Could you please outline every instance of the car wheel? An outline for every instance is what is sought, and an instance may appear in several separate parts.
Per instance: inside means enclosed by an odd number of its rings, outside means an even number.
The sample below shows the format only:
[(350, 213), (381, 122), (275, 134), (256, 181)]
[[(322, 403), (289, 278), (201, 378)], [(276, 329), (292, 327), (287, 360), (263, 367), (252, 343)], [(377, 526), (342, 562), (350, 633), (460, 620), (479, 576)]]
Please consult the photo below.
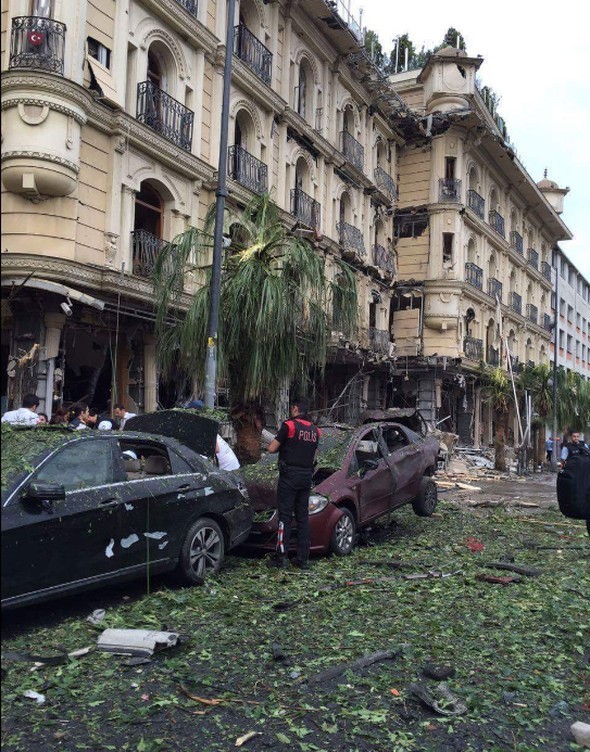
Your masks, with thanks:
[(350, 554), (355, 545), (356, 531), (356, 525), (354, 515), (346, 508), (342, 508), (343, 514), (336, 523), (331, 535), (330, 544), (330, 550), (335, 554), (339, 556), (344, 556)]
[(421, 479), (419, 492), (412, 502), (413, 510), (417, 515), (426, 517), (430, 516), (434, 513), (437, 503), (437, 489), (435, 481), (430, 477), (426, 476)]
[(208, 518), (202, 518), (195, 521), (187, 531), (181, 550), (179, 565), (179, 573), (184, 581), (190, 584), (201, 584), (208, 573), (219, 570), (223, 561), (225, 548), (223, 533), (216, 522)]

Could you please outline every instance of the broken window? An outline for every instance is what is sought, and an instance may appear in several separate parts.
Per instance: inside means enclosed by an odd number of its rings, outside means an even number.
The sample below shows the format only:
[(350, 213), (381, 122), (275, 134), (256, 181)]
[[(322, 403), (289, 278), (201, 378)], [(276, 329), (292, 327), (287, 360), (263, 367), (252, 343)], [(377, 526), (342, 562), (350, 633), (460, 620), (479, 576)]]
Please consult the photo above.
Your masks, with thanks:
[(445, 179), (452, 180), (455, 178), (455, 173), (456, 157), (445, 157)]
[(397, 295), (395, 299), (396, 306), (396, 310), (400, 311), (403, 310), (407, 310), (420, 309), (422, 304), (422, 296), (419, 294), (414, 294), (411, 292), (402, 292)]
[(443, 264), (451, 264), (453, 260), (454, 233), (443, 233)]
[(413, 238), (421, 236), (425, 231), (428, 225), (428, 215), (426, 211), (417, 213), (419, 212), (405, 214), (401, 214), (395, 217), (395, 235), (399, 238)]
[(100, 441), (94, 441), (83, 440), (74, 442), (67, 445), (45, 463), (38, 471), (34, 480), (45, 483), (55, 484), (63, 486), (66, 492), (108, 484), (114, 482), (112, 450), (112, 440), (107, 439)]

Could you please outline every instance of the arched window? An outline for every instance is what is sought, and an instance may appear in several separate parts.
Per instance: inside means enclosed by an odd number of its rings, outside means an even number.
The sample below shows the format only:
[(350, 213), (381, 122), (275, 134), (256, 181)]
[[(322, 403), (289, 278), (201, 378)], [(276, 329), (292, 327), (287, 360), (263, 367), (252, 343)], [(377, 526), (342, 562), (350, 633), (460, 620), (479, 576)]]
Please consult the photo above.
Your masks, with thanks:
[(297, 111), (300, 116), (306, 118), (307, 108), (308, 80), (308, 76), (305, 65), (302, 61), (299, 67), (298, 89), (297, 98)]
[(473, 263), (477, 263), (477, 249), (475, 241), (472, 237), (468, 242), (467, 249), (467, 262)]
[(142, 277), (150, 277), (158, 254), (162, 246), (163, 222), (164, 203), (160, 194), (149, 182), (143, 181), (135, 198), (135, 207), (134, 230), (132, 234), (132, 270), (134, 275)]

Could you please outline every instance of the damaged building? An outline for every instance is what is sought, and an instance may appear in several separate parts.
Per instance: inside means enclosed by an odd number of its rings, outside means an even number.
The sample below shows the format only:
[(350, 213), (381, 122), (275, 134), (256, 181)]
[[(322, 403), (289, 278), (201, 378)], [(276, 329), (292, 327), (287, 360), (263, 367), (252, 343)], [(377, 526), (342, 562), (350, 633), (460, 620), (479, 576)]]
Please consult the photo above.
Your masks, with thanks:
[(458, 49), (448, 47), (431, 56), (422, 70), (401, 73), (391, 77), (392, 85), (419, 118), (420, 137), (409, 139), (399, 152), (398, 177), (399, 193), (394, 232), (398, 264), (392, 321), (394, 374), (399, 404), (418, 407), (427, 420), (459, 435), (461, 444), (489, 445), (494, 431), (491, 406), (482, 399), (481, 363), (507, 370), (506, 342), (515, 372), (524, 366), (550, 362), (551, 330), (552, 252), (558, 241), (572, 238), (560, 216), (564, 191), (546, 181), (536, 184), (526, 172), (509, 140), (504, 120), (495, 113), (493, 98), (485, 87), (480, 91), (475, 77), (483, 58), (470, 56)]

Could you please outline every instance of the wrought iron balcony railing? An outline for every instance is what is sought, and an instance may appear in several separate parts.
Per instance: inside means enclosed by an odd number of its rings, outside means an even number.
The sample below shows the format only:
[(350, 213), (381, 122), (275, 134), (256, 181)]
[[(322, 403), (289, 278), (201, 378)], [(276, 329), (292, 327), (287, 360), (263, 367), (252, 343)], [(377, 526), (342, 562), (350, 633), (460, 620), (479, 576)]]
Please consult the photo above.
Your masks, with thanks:
[(186, 151), (191, 151), (194, 113), (150, 81), (145, 81), (138, 84), (137, 89), (137, 120), (151, 128)]
[(500, 353), (499, 349), (493, 348), (491, 346), (487, 348), (487, 363), (492, 366), (498, 366), (500, 363)]
[(337, 227), (340, 244), (344, 252), (354, 252), (362, 259), (364, 259), (366, 255), (363, 236), (361, 230), (345, 222), (338, 222)]
[(483, 357), (483, 341), (480, 339), (476, 339), (472, 337), (465, 337), (463, 347), (464, 352), (467, 359), (475, 361), (480, 361)]
[(541, 265), (541, 272), (544, 278), (548, 280), (550, 283), (552, 280), (552, 269), (551, 265), (547, 262), (543, 261)]
[(197, 17), (198, 11), (198, 5), (197, 0), (176, 0), (178, 4), (182, 6), (188, 13), (194, 17)]
[(518, 357), (518, 356), (512, 358), (511, 367), (512, 365), (512, 371), (515, 375), (519, 373), (523, 370), (523, 365), (520, 361)]
[(485, 219), (485, 199), (472, 189), (467, 192), (468, 203), (469, 209), (470, 207), (481, 220)]
[(131, 232), (132, 256), (132, 273), (136, 276), (144, 278), (150, 278), (153, 272), (157, 257), (166, 243), (166, 241), (143, 229), (139, 229)]
[(521, 255), (525, 254), (524, 253), (524, 249), (523, 238), (517, 231), (510, 231), (510, 246), (515, 250)]
[(503, 287), (502, 283), (498, 280), (494, 278), (488, 278), (488, 294), (495, 299), (497, 299), (502, 303), (502, 297)]
[(64, 52), (66, 25), (50, 18), (34, 17), (15, 17), (12, 21), (12, 26), (9, 69), (39, 69), (62, 75), (64, 74)]
[(253, 35), (244, 24), (240, 24), (234, 28), (234, 52), (265, 84), (270, 85), (272, 76), (272, 61), (273, 55), (263, 43)]
[(527, 368), (531, 369), (535, 367), (535, 363), (533, 360), (529, 359), (528, 361), (527, 359)]
[(483, 270), (473, 262), (467, 262), (465, 265), (465, 281), (469, 284), (478, 289), (483, 290)]
[(550, 314), (545, 313), (543, 316), (542, 325), (543, 329), (547, 331), (551, 331), (553, 328), (553, 318)]
[(461, 201), (461, 193), (462, 181), (459, 179), (447, 178), (445, 179), (439, 179), (439, 202), (450, 202), (457, 203)]
[(384, 247), (376, 243), (373, 248), (373, 261), (374, 265), (385, 271), (389, 275), (393, 277), (396, 273), (394, 256)]
[(300, 189), (296, 188), (291, 190), (291, 212), (300, 222), (306, 226), (316, 230), (319, 232), (321, 220), (321, 204), (315, 200)]
[(344, 130), (340, 134), (341, 151), (350, 163), (360, 171), (362, 172), (364, 168), (364, 148), (348, 131)]
[(239, 145), (229, 147), (228, 152), (228, 173), (230, 177), (257, 194), (261, 194), (267, 192), (268, 174), (268, 166), (256, 158)]
[(388, 195), (391, 201), (394, 201), (397, 197), (397, 187), (392, 177), (384, 170), (380, 167), (376, 167), (374, 171), (375, 184)]
[(526, 304), (526, 317), (532, 322), (536, 324), (538, 323), (538, 307), (532, 304)]
[(389, 331), (378, 329), (374, 327), (368, 327), (368, 339), (370, 347), (374, 352), (385, 355), (389, 355), (390, 345)]
[(529, 248), (527, 254), (528, 262), (531, 266), (537, 270), (539, 269), (539, 255), (537, 251), (533, 248)]
[(505, 237), (505, 224), (504, 219), (496, 210), (491, 210), (489, 213), (489, 223), (491, 228), (503, 238)]
[(509, 300), (508, 304), (510, 309), (516, 313), (522, 315), (522, 297), (518, 293), (514, 292), (509, 292)]

